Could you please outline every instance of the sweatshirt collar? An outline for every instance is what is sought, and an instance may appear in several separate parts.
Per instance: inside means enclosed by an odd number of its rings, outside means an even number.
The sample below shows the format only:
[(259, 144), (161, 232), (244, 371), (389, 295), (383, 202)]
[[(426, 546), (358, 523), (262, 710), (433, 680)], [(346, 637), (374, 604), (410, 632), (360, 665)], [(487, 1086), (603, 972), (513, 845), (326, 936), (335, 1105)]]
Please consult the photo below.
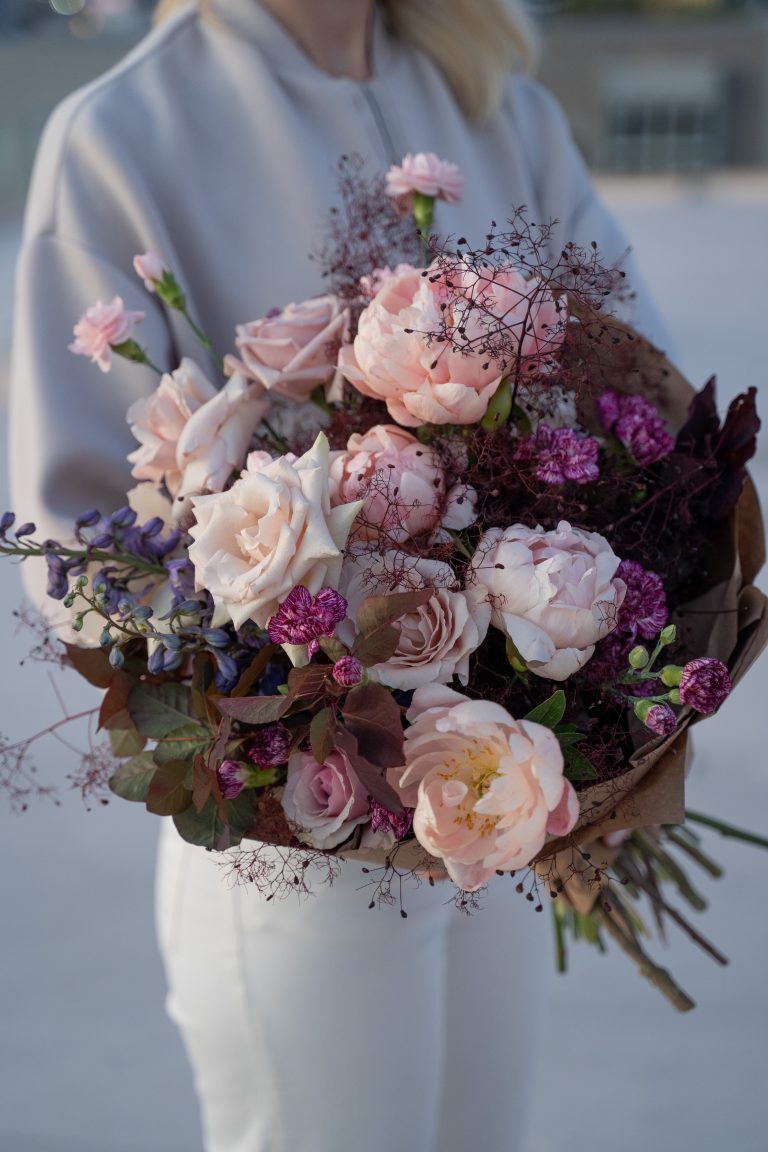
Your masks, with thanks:
[[(213, 0), (214, 11), (219, 20), (235, 32), (255, 43), (264, 53), (273, 69), (282, 75), (301, 74), (305, 80), (310, 77), (332, 84), (366, 84), (343, 76), (334, 76), (322, 70), (306, 53), (277, 18), (257, 0)], [(371, 82), (385, 74), (393, 53), (393, 46), (380, 5), (376, 3), (372, 22), (370, 52)]]

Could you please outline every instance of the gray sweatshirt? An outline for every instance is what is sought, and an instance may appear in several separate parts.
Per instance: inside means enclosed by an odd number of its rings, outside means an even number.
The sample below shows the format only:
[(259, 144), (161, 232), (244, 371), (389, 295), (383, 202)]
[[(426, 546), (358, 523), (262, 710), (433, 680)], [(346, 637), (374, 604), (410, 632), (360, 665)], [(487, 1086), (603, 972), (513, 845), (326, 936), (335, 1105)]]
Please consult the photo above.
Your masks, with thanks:
[[(337, 198), (336, 165), (342, 153), (364, 156), (371, 174), (382, 172), (407, 152), (431, 151), (459, 165), (467, 181), (462, 203), (438, 206), (436, 228), (479, 243), (492, 220), (503, 222), (514, 206), (526, 205), (531, 221), (560, 220), (555, 241), (597, 242), (607, 260), (621, 259), (627, 242), (596, 196), (561, 109), (547, 92), (529, 78), (510, 76), (499, 112), (482, 129), (467, 123), (443, 77), (425, 55), (391, 37), (378, 16), (372, 46), (373, 78), (366, 84), (320, 72), (258, 0), (216, 0), (216, 21), (200, 19), (192, 6), (149, 35), (120, 65), (58, 106), (45, 131), (32, 180), (18, 271), (12, 372), (11, 477), (14, 511), (49, 535), (68, 534), (73, 516), (95, 506), (106, 512), (122, 505), (132, 481), (125, 455), (135, 446), (124, 417), (130, 402), (152, 389), (157, 379), (148, 369), (117, 360), (109, 376), (67, 350), (76, 318), (92, 303), (121, 295), (127, 307), (148, 312), (139, 334), (155, 364), (175, 368), (181, 354), (201, 358), (196, 342), (180, 318), (169, 319), (132, 271), (132, 256), (150, 249), (161, 254), (187, 291), (192, 313), (222, 353), (232, 349), (234, 325), (323, 290), (318, 266), (309, 259), (323, 239), (327, 212)], [(650, 335), (657, 331), (651, 307), (641, 293), (635, 320)]]

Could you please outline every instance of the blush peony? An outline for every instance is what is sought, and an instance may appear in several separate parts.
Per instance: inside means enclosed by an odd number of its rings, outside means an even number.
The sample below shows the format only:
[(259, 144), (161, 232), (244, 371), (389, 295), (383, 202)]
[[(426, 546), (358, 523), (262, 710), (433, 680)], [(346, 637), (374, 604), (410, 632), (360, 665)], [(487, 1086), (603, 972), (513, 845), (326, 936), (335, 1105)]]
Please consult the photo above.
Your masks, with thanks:
[(307, 401), (315, 388), (324, 384), (331, 386), (337, 371), (337, 358), (340, 346), (348, 337), (350, 319), (348, 309), (343, 308), (335, 296), (328, 295), (293, 304), (262, 319), (237, 327), (236, 345), (242, 361), (229, 356), (225, 365), (230, 369), (239, 370), (268, 390), (300, 402)]
[(401, 617), (395, 624), (401, 634), (396, 650), (389, 659), (368, 669), (369, 679), (395, 689), (411, 690), (430, 683), (449, 683), (455, 675), (466, 685), (469, 677), (469, 657), (484, 641), (490, 623), (491, 609), (485, 590), (479, 586), (459, 591), (453, 572), (447, 564), (424, 558), (415, 559), (394, 551), (372, 556), (364, 550), (351, 554), (345, 562), (340, 581), (340, 590), (348, 602), (347, 619), (338, 629), (338, 636), (350, 644), (354, 637), (353, 621), (362, 602), (368, 596), (433, 587), (433, 593), (427, 603)]
[(575, 826), (579, 813), (578, 797), (563, 775), (563, 754), (552, 730), (527, 720), (517, 721), (499, 704), (469, 699), (443, 686), (431, 685), (417, 690), (407, 715), (410, 725), (405, 734), (405, 767), (389, 770), (388, 780), (396, 788), (404, 806), (414, 808), (413, 827), (417, 840), (429, 853), (441, 859), (452, 880), (463, 890), (477, 890), (498, 870), (515, 870), (528, 865), (542, 849), (548, 835), (565, 835)]
[(596, 643), (615, 629), (627, 586), (615, 575), (620, 562), (603, 536), (575, 528), (563, 520), (554, 531), (517, 525), (504, 529), (492, 528), (482, 536), (470, 566), (477, 582), (488, 590), (493, 606), (492, 623), (508, 635), (532, 673), (562, 682), (581, 668), (591, 658)]
[(298, 838), (304, 843), (319, 849), (331, 849), (346, 840), (357, 826), (370, 820), (367, 791), (356, 776), (346, 756), (339, 750), (334, 750), (323, 764), (318, 763), (310, 753), (296, 752), (289, 758), (287, 779), (282, 799), (282, 805), (288, 820), (296, 826)]
[(341, 569), (342, 554), (352, 523), (360, 507), (359, 501), (331, 509), (328, 482), (329, 449), (326, 437), (320, 433), (312, 448), (301, 457), (279, 457), (253, 471), (247, 471), (225, 492), (192, 499), (196, 522), (189, 531), (193, 541), (188, 553), (195, 569), (196, 587), (210, 590), (217, 609), (216, 620), (231, 619), (237, 629), (249, 619), (264, 627), (294, 587), (302, 583), (314, 596), (322, 587), (336, 586)]
[(355, 433), (349, 439), (346, 451), (334, 453), (329, 473), (332, 504), (341, 503), (360, 498), (364, 502), (353, 530), (355, 539), (379, 540), (383, 536), (396, 543), (432, 532), (440, 525), (460, 530), (469, 526), (474, 520), (475, 493), (468, 485), (459, 484), (446, 491), (445, 471), (435, 453), (407, 431), (395, 425), (376, 425), (363, 435)]
[(445, 318), (440, 306), (449, 300), (444, 287), (418, 269), (403, 265), (389, 278), (361, 315), (354, 343), (342, 347), (338, 357), (342, 375), (362, 394), (385, 402), (391, 418), (408, 428), (425, 424), (472, 424), (482, 418), (501, 380), (499, 368), (480, 355), (459, 353), (446, 346), (430, 345), (423, 334), (438, 332)]

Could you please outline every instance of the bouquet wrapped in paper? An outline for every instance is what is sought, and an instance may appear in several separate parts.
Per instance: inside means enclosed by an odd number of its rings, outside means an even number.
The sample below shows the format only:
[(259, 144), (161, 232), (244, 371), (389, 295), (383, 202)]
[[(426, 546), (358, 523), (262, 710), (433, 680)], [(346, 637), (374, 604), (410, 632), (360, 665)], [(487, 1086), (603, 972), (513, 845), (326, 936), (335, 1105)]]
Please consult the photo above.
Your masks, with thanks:
[[(173, 821), (186, 841), (225, 853), (228, 865), (267, 893), (308, 886), (309, 864), (357, 855), (365, 862), (375, 898), (391, 899), (391, 878), (448, 876), (465, 908), (496, 873), (509, 873), (537, 910), (551, 902), (562, 956), (566, 930), (599, 941), (608, 932), (681, 1008), (691, 1002), (641, 949), (637, 902), (645, 895), (660, 925), (668, 915), (693, 932), (661, 888), (671, 878), (687, 898), (693, 891), (675, 856), (714, 868), (683, 821), (689, 727), (717, 709), (766, 643), (766, 600), (752, 583), (764, 558), (759, 507), (745, 470), (759, 427), (751, 388), (719, 420), (712, 381), (697, 395), (662, 353), (613, 315), (627, 288), (594, 248), (550, 251), (551, 228), (528, 224), (522, 209), (478, 246), (431, 236), (434, 199), (456, 200), (463, 184), (455, 167), (430, 155), (407, 158), (382, 181), (366, 182), (354, 161), (341, 164), (341, 197), (322, 258), (330, 291), (238, 327), (221, 388), (191, 359), (160, 375), (157, 389), (127, 412), (138, 446), (129, 458), (137, 485), (116, 513), (86, 512), (66, 544), (33, 541), (34, 526), (2, 519), (3, 553), (48, 561), (49, 593), (68, 607), (78, 642), (67, 644), (65, 660), (105, 693), (98, 715), (116, 761), (108, 770), (111, 791)], [(72, 349), (108, 371), (112, 354), (152, 364), (134, 334), (141, 317), (117, 300), (92, 307), (77, 324)], [(137, 256), (135, 270), (168, 307), (188, 312), (183, 290), (159, 256)]]

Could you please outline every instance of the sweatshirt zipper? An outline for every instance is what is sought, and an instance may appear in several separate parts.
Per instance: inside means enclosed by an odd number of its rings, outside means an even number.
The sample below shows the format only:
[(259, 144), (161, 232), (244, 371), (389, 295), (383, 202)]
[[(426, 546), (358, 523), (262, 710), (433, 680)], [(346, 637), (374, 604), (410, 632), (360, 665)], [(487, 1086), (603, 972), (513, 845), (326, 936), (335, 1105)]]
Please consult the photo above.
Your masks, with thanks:
[(398, 164), (401, 158), (396, 149), (385, 118), (380, 105), (371, 88), (368, 84), (362, 83), (360, 87), (374, 122), (388, 159), (391, 164)]

